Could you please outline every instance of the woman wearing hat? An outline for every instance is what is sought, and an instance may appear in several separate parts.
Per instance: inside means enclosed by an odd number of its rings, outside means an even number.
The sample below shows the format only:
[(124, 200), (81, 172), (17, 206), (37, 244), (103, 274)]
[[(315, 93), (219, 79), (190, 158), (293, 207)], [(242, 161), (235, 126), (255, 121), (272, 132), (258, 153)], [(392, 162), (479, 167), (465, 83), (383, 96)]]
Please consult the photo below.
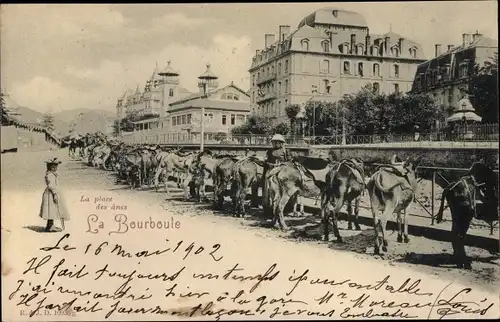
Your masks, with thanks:
[[(64, 220), (69, 220), (70, 218), (66, 205), (58, 187), (58, 182), (57, 167), (61, 162), (56, 158), (46, 161), (45, 161), (47, 169), (45, 176), (46, 189), (43, 193), (39, 216), (45, 220), (47, 220), (47, 224), (45, 230), (48, 232), (59, 232), (64, 230)], [(54, 220), (60, 220), (61, 222), (62, 229), (54, 226)]]

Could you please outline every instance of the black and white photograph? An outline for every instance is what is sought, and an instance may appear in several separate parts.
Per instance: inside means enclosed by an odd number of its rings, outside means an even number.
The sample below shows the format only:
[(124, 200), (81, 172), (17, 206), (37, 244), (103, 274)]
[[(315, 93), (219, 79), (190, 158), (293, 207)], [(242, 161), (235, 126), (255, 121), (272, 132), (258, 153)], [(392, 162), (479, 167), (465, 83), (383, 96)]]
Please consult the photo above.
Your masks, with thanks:
[(498, 1), (411, 1), (395, 2), (88, 4), (2, 4), (0, 9), (2, 321), (332, 320), (351, 319), (500, 319), (500, 292), (498, 42)]

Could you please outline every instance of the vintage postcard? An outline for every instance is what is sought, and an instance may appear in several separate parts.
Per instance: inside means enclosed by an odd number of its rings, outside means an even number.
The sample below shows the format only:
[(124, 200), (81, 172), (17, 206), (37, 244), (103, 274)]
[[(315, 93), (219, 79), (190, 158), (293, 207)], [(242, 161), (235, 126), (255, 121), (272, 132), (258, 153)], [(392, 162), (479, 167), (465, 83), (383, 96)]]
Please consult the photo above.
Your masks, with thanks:
[(405, 2), (122, 4), (1, 4), (1, 225), (2, 321), (328, 320), (335, 319), (498, 319), (500, 315), (498, 180), (499, 159), (498, 104), (498, 5), (496, 1)]

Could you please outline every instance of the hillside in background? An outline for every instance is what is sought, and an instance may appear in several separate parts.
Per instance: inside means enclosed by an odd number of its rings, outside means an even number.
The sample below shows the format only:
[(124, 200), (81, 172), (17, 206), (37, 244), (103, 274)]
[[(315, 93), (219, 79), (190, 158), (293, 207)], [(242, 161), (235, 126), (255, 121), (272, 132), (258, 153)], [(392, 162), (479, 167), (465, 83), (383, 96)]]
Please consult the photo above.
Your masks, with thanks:
[(79, 134), (97, 132), (109, 133), (110, 129), (110, 125), (114, 122), (115, 117), (114, 113), (105, 110), (81, 109), (74, 109), (55, 113), (54, 114), (54, 118), (68, 125), (62, 128), (58, 131), (63, 135), (68, 134), (73, 123), (74, 125), (74, 130)]

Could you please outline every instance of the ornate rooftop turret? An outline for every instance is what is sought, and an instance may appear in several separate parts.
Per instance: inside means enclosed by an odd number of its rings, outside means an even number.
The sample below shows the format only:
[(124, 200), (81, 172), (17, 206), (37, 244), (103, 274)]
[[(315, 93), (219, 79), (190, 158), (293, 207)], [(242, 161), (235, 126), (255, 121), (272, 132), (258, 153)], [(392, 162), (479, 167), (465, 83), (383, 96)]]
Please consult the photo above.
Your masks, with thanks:
[(158, 73), (162, 78), (162, 82), (163, 84), (172, 85), (178, 85), (179, 83), (179, 73), (173, 69), (171, 65), (170, 59), (167, 63), (167, 65), (164, 70)]
[(208, 92), (217, 88), (218, 86), (218, 80), (217, 82), (218, 77), (212, 72), (210, 68), (212, 66), (209, 64), (206, 65), (206, 70), (203, 74), (198, 77), (199, 81), (198, 82), (198, 86), (200, 90), (200, 93), (204, 93), (204, 87), (206, 84), (206, 91)]

